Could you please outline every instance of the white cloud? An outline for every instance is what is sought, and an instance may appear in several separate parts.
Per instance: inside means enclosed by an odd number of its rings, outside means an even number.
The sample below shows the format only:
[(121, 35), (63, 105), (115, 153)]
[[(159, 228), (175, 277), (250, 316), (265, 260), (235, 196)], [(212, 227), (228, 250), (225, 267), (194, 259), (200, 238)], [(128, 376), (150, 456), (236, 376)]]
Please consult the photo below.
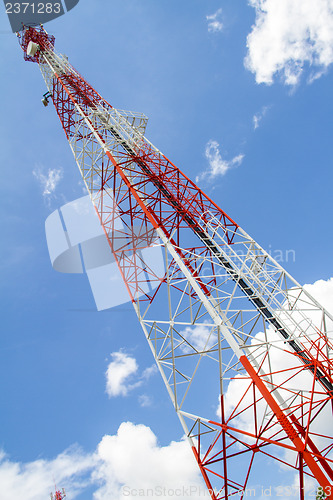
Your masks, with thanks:
[[(106, 376), (106, 392), (110, 397), (121, 396), (126, 396), (128, 392), (140, 386), (155, 374), (157, 373), (157, 369), (156, 365), (152, 365), (144, 370), (141, 375), (138, 375), (138, 365), (135, 358), (121, 351), (111, 353), (111, 358), (112, 360), (109, 364), (105, 374)], [(135, 376), (135, 383), (134, 380), (134, 374)]]
[(247, 38), (247, 45), (248, 51), (245, 61), (245, 66), (255, 74), (256, 82), (261, 83), (272, 84), (275, 75), (280, 74), (285, 84), (293, 86), (298, 83), (305, 66), (309, 65), (313, 72), (308, 81), (312, 81), (323, 73), (333, 61), (333, 4), (332, 0), (274, 0), (249, 0), (249, 4), (256, 10), (256, 20), (251, 32)]
[(211, 32), (218, 32), (222, 31), (223, 27), (222, 18), (222, 9), (220, 8), (213, 14), (205, 16), (208, 23), (208, 31)]
[(138, 397), (138, 400), (141, 407), (148, 407), (152, 405), (152, 399), (149, 395), (145, 394), (143, 394)]
[(145, 369), (142, 374), (142, 379), (148, 380), (150, 378), (158, 372), (158, 370), (156, 364), (153, 364), (153, 365)]
[(111, 353), (112, 360), (109, 364), (106, 373), (106, 392), (111, 397), (120, 395), (124, 396), (137, 384), (130, 384), (131, 377), (137, 372), (138, 368), (136, 360), (122, 351)]
[(267, 112), (269, 108), (269, 106), (264, 106), (260, 111), (253, 116), (253, 122), (254, 130), (256, 130), (258, 128), (261, 121), (263, 119)]
[(0, 468), (1, 500), (15, 500), (19, 499), (30, 500), (44, 500), (49, 497), (50, 493), (54, 488), (53, 477), (60, 488), (64, 487), (70, 492), (70, 496), (73, 500), (89, 483), (89, 479), (87, 475), (97, 465), (96, 456), (83, 453), (78, 447), (74, 447), (65, 451), (52, 460), (41, 459), (24, 464), (16, 462), (10, 461), (2, 451), (0, 458)]
[[(204, 324), (200, 324), (192, 327), (187, 326), (184, 330), (180, 331), (180, 335), (196, 349), (200, 352), (200, 351), (207, 350), (213, 346), (213, 344), (217, 342), (217, 338), (216, 336), (215, 329)], [(191, 347), (187, 344), (182, 344), (181, 349), (182, 347), (183, 352), (187, 353), (192, 351)]]
[[(193, 498), (197, 498), (199, 489), (203, 494), (205, 488), (199, 475), (199, 469), (196, 464), (189, 445), (185, 439), (177, 442), (173, 441), (167, 446), (159, 446), (155, 435), (150, 428), (143, 425), (135, 425), (131, 422), (121, 423), (116, 436), (104, 436), (98, 447), (98, 456), (101, 461), (101, 466), (94, 471), (93, 480), (104, 483), (94, 494), (94, 500), (120, 500), (125, 496), (130, 500), (137, 498), (142, 490), (142, 496), (177, 496), (175, 495), (164, 495), (158, 492), (177, 489), (182, 490), (189, 487), (196, 488)], [(181, 497), (186, 495), (177, 495)]]
[(318, 280), (312, 284), (308, 284), (304, 285), (304, 288), (324, 307), (333, 314), (333, 277), (326, 280), (328, 281), (322, 280)]
[(79, 180), (78, 182), (79, 188), (83, 191), (81, 192), (85, 195), (88, 195), (89, 193), (89, 192), (85, 184), (82, 180)]
[(230, 168), (235, 167), (240, 165), (244, 157), (245, 156), (241, 154), (228, 161), (222, 158), (220, 150), (220, 146), (218, 142), (211, 139), (207, 144), (205, 150), (205, 156), (208, 161), (209, 166), (208, 169), (203, 172), (196, 177), (196, 182), (202, 179), (207, 178), (212, 181), (215, 177), (225, 175)]
[(40, 184), (41, 185), (43, 197), (47, 199), (53, 195), (59, 183), (63, 177), (63, 172), (61, 168), (57, 169), (49, 169), (45, 175), (42, 169), (39, 167), (33, 170), (33, 174)]
[(197, 497), (200, 490), (202, 494), (206, 491), (189, 445), (185, 439), (164, 446), (160, 446), (155, 435), (150, 428), (143, 425), (136, 425), (130, 422), (125, 422), (120, 425), (117, 434), (104, 436), (93, 453), (87, 454), (78, 448), (74, 447), (62, 453), (52, 460), (38, 460), (24, 464), (11, 461), (0, 451), (0, 468), (1, 500), (45, 500), (54, 488), (53, 477), (59, 488), (65, 487), (68, 498), (74, 499), (88, 488), (95, 488), (92, 498), (96, 500), (123, 500), (125, 495), (131, 500), (138, 496), (139, 489), (161, 491), (161, 489), (173, 489), (194, 488), (192, 499)]

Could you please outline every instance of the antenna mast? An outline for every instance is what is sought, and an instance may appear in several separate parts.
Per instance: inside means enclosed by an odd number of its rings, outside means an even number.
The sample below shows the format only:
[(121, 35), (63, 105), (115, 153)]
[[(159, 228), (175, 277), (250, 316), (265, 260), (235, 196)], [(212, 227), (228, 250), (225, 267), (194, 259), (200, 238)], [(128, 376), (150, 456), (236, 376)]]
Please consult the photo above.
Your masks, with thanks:
[[(43, 100), (44, 105), (52, 100), (81, 174), (90, 195), (148, 343), (213, 500), (244, 497), (251, 473), (262, 469), (261, 456), (287, 466), (299, 475), (299, 498), (304, 499), (304, 477), (314, 478), (329, 499), (333, 480), (332, 459), (333, 438), (332, 405), (333, 392), (332, 333), (333, 318), (303, 287), (144, 136), (147, 120), (144, 115), (115, 109), (69, 64), (68, 58), (54, 51), (54, 37), (47, 34), (43, 27), (26, 27), (19, 38), (26, 60), (38, 63), (47, 87)], [(165, 272), (162, 278), (157, 270), (140, 260), (136, 251), (150, 246), (157, 236), (165, 255)], [(113, 229), (119, 216), (124, 229), (118, 242)], [(146, 274), (158, 285), (153, 291), (146, 287)], [(219, 397), (219, 410), (213, 410)]]
[(54, 495), (52, 492), (50, 495), (50, 500), (63, 500), (66, 496), (65, 490), (63, 487), (62, 490), (63, 491), (57, 490), (57, 487)]

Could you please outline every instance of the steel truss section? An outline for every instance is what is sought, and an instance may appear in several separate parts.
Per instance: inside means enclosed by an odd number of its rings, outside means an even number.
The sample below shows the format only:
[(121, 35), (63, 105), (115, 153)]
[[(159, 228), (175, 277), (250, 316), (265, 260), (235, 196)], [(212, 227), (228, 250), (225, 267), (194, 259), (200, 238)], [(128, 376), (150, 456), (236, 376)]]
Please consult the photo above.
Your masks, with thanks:
[[(332, 339), (333, 317), (264, 250), (170, 161), (144, 137), (147, 119), (143, 114), (116, 110), (95, 91), (69, 63), (66, 57), (56, 54), (52, 43), (42, 45), (36, 57), (84, 182), (90, 194), (147, 340), (213, 500), (245, 496), (251, 476), (261, 465), (261, 459), (274, 460), (298, 475), (300, 498), (304, 499), (305, 484), (314, 478), (331, 499), (333, 443), (332, 409), (333, 387)], [(155, 241), (164, 249), (165, 271), (162, 275), (139, 256), (137, 250), (148, 248)], [(23, 34), (21, 45), (26, 48), (29, 41), (50, 40), (42, 28), (29, 28)], [(156, 288), (147, 291), (147, 275)], [(119, 216), (123, 230), (114, 231)]]

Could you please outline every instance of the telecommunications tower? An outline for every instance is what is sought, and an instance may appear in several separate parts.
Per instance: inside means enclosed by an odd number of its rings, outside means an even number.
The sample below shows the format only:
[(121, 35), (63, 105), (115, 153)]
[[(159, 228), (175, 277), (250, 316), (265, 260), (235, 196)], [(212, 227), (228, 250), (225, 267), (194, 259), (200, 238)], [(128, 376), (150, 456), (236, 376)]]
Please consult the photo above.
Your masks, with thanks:
[(50, 495), (50, 500), (64, 500), (66, 496), (65, 490), (63, 487), (61, 491), (56, 488), (56, 490), (54, 494), (52, 492)]
[[(271, 465), (277, 471), (289, 468), (297, 477), (299, 498), (304, 499), (305, 484), (318, 484), (327, 498), (332, 498), (333, 468), (333, 409), (332, 316), (263, 249), (144, 136), (147, 119), (144, 115), (115, 109), (71, 66), (66, 57), (54, 51), (54, 38), (41, 27), (25, 27), (19, 37), (25, 60), (38, 63), (47, 87), (43, 100), (44, 104), (53, 103), (123, 279), (140, 323), (201, 472), (213, 500), (243, 498), (251, 477), (258, 470), (263, 476)], [(148, 248), (155, 240), (163, 248), (165, 271), (162, 276), (145, 260), (140, 259), (140, 249)], [(147, 275), (156, 286), (151, 290), (147, 285)], [(120, 218), (123, 230), (113, 231)]]

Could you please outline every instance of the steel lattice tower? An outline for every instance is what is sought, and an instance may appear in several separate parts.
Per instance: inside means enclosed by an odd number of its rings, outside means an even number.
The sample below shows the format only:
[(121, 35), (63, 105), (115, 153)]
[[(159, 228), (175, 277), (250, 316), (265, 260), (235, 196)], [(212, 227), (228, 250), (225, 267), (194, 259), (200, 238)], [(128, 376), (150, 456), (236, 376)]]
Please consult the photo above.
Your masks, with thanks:
[(63, 487), (61, 492), (59, 489), (58, 491), (56, 487), (56, 490), (54, 494), (52, 492), (50, 495), (50, 500), (64, 500), (66, 496), (66, 494), (64, 489)]
[[(147, 118), (141, 114), (116, 110), (95, 91), (69, 63), (67, 58), (54, 51), (54, 39), (41, 27), (26, 27), (19, 36), (26, 60), (38, 63), (48, 90), (44, 98), (52, 100), (122, 276), (144, 333), (213, 500), (244, 497), (251, 471), (272, 459), (298, 473), (300, 498), (304, 499), (304, 485), (307, 477), (315, 479), (330, 499), (333, 480), (333, 409), (332, 316), (263, 249), (144, 136)], [(165, 273), (163, 278), (138, 257), (136, 250), (148, 247), (157, 238), (164, 251)], [(146, 288), (146, 274), (157, 286), (153, 291)], [(113, 231), (117, 218), (121, 218), (123, 233)], [(218, 410), (207, 399), (213, 390), (216, 396), (214, 403)]]

